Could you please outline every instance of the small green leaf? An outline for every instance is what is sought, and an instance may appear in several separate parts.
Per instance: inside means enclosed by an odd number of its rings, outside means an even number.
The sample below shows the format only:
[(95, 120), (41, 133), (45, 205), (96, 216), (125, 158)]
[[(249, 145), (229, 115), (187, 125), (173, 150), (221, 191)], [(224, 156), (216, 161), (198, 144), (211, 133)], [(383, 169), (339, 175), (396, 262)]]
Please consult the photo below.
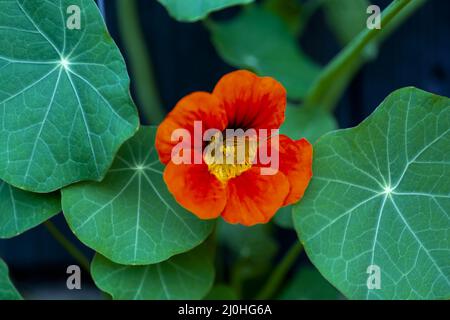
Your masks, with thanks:
[(25, 191), (15, 188), (8, 184), (0, 180), (0, 238), (10, 238), (18, 235), (36, 226), (50, 218), (61, 211), (60, 197), (59, 193), (45, 194), (38, 194)]
[(295, 99), (304, 97), (313, 81), (319, 73), (320, 68), (301, 52), (296, 40), (289, 31), (285, 23), (277, 16), (257, 6), (250, 6), (230, 22), (216, 22), (210, 21), (207, 25), (211, 33), (213, 42), (218, 52), (226, 62), (236, 67), (250, 69), (263, 76), (271, 76), (278, 80), (286, 87), (289, 97)]
[(171, 300), (200, 299), (204, 297), (212, 287), (215, 275), (213, 263), (213, 250), (211, 250), (204, 245), (202, 245), (191, 251), (175, 256), (168, 260), (157, 264), (142, 266), (128, 266), (115, 264), (97, 253), (91, 265), (91, 273), (96, 284), (99, 288), (111, 294), (114, 299), (153, 300), (160, 300), (164, 299)]
[(253, 2), (254, 0), (185, 0), (158, 0), (161, 4), (165, 6), (169, 13), (174, 19), (185, 22), (192, 22), (200, 20), (206, 17), (209, 13), (226, 8), (232, 6), (243, 4), (247, 4)]
[(329, 113), (320, 109), (308, 109), (288, 104), (286, 110), (286, 119), (280, 129), (280, 133), (288, 136), (292, 139), (297, 140), (303, 138), (305, 138), (312, 143), (316, 142), (318, 138), (327, 133), (338, 128), (335, 118)]
[(0, 258), (0, 300), (22, 300), (22, 298), (20, 294), (16, 289), (12, 283), (9, 277), (9, 273), (8, 268), (4, 261)]
[[(109, 168), (120, 145), (137, 131), (139, 118), (129, 93), (129, 80), (123, 58), (107, 31), (94, 0), (37, 1), (33, 0), (2, 0), (0, 5), (0, 178), (12, 185), (26, 190), (38, 192), (51, 192), (69, 184), (83, 180), (101, 180)], [(76, 18), (75, 5), (80, 9), (80, 29), (71, 29), (67, 27)]]
[(329, 283), (321, 275), (314, 267), (307, 265), (309, 266), (301, 266), (292, 279), (289, 280), (287, 286), (282, 291), (279, 297), (282, 300), (336, 300), (341, 297), (340, 293)]
[[(310, 259), (325, 277), (350, 299), (450, 299), (450, 99), (438, 96), (413, 88), (406, 88), (391, 93), (372, 115), (355, 128), (336, 131), (323, 136), (314, 147), (313, 177), (303, 199), (294, 207), (294, 217), (296, 229)], [(379, 273), (380, 287), (375, 287)]]
[(62, 190), (62, 201), (64, 214), (70, 227), (80, 240), (112, 261), (122, 264), (137, 264), (141, 265), (161, 262), (176, 254), (188, 251), (202, 242), (211, 232), (214, 222), (201, 220), (180, 206), (168, 191), (162, 176), (164, 168), (160, 162), (154, 146), (156, 127), (142, 127), (134, 137), (125, 143), (120, 150), (112, 167), (102, 182), (86, 182), (71, 186)]

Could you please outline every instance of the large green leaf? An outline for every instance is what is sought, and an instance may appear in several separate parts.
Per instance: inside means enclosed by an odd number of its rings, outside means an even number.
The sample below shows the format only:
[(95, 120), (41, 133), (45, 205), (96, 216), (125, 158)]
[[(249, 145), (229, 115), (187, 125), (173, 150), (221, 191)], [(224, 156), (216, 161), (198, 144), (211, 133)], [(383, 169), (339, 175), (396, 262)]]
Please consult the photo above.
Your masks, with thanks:
[[(310, 258), (324, 276), (349, 298), (364, 299), (423, 299), (450, 298), (450, 99), (438, 96), (413, 88), (405, 88), (392, 93), (371, 116), (355, 128), (332, 132), (319, 139), (314, 149), (313, 176), (312, 181), (303, 198), (294, 209), (294, 217), (296, 228)], [(381, 273), (381, 288), (368, 289), (367, 283), (376, 285), (376, 265)]]
[(8, 268), (4, 261), (0, 258), (0, 300), (21, 300), (22, 298), (21, 296), (14, 286), (9, 278), (9, 275)]
[(216, 22), (210, 21), (207, 25), (211, 32), (214, 45), (224, 60), (234, 66), (241, 68), (248, 68), (261, 75), (274, 77), (286, 87), (289, 98), (303, 98), (313, 81), (319, 73), (319, 67), (300, 51), (296, 40), (290, 32), (286, 24), (276, 15), (257, 6), (252, 6), (247, 8), (233, 20), (224, 22)]
[(228, 7), (241, 4), (247, 4), (252, 2), (255, 0), (157, 0), (166, 7), (172, 17), (180, 21), (187, 22), (191, 22), (195, 21), (200, 20), (206, 17), (209, 13)]
[(289, 280), (286, 286), (282, 291), (279, 297), (282, 300), (336, 300), (341, 297), (340, 293), (328, 282), (321, 275), (314, 267), (307, 265), (300, 267), (295, 274), (292, 279)]
[(126, 142), (120, 150), (112, 167), (102, 182), (86, 182), (71, 186), (62, 190), (62, 201), (64, 214), (71, 228), (81, 241), (116, 263), (127, 264), (150, 264), (165, 260), (176, 254), (187, 251), (201, 243), (210, 234), (214, 222), (201, 220), (181, 207), (168, 191), (162, 176), (164, 168), (160, 162), (154, 146), (156, 127), (142, 127), (132, 139)]
[(155, 300), (166, 299), (170, 300), (189, 299), (200, 299), (204, 297), (211, 288), (214, 280), (213, 251), (205, 245), (202, 245), (191, 251), (175, 256), (168, 260), (160, 263), (144, 266), (128, 266), (116, 264), (97, 254), (94, 259), (91, 265), (91, 272), (96, 285), (101, 289), (111, 294), (114, 299), (141, 299)]
[(15, 188), (8, 184), (0, 180), (0, 238), (10, 238), (18, 235), (38, 225), (51, 217), (61, 211), (60, 197), (59, 193), (45, 194), (37, 194), (25, 191)]
[[(108, 169), (120, 145), (134, 134), (138, 125), (137, 113), (129, 94), (129, 80), (123, 58), (106, 30), (103, 20), (93, 0), (62, 0), (58, 1), (12, 0), (2, 0), (0, 6), (0, 178), (16, 187), (35, 192), (50, 192), (77, 181), (86, 180), (100, 180)], [(77, 5), (81, 10), (81, 30), (66, 28), (66, 20), (72, 15), (66, 13), (70, 5)]]

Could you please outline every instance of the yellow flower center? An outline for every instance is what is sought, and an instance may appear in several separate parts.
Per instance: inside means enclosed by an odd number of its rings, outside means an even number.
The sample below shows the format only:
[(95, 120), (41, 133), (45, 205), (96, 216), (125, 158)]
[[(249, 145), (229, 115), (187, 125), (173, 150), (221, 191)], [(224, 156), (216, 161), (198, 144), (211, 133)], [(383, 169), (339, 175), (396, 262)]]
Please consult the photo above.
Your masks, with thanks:
[(207, 146), (204, 155), (204, 160), (207, 165), (210, 172), (217, 177), (217, 179), (224, 183), (230, 179), (238, 176), (251, 168), (254, 159), (256, 155), (257, 147), (257, 142), (255, 137), (241, 136), (234, 136), (224, 140), (216, 137), (215, 135)]

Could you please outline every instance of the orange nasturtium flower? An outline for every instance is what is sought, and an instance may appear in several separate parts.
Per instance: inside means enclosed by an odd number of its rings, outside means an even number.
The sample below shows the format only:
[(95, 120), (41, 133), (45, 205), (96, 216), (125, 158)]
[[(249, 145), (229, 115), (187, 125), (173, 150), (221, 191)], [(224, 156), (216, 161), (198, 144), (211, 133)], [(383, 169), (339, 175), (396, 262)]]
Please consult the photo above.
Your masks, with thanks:
[[(286, 105), (286, 91), (280, 83), (269, 77), (259, 77), (248, 71), (240, 70), (225, 75), (217, 84), (212, 94), (205, 92), (196, 92), (182, 98), (157, 129), (156, 146), (161, 162), (167, 165), (164, 172), (164, 178), (169, 190), (182, 206), (202, 219), (212, 219), (221, 216), (229, 223), (238, 223), (249, 226), (260, 223), (267, 223), (280, 207), (297, 202), (303, 195), (312, 175), (312, 145), (305, 139), (295, 141), (284, 135), (279, 135), (278, 153), (279, 157), (279, 168), (275, 174), (262, 175), (260, 169), (266, 165), (251, 160), (258, 153), (250, 148), (246, 149), (246, 158), (244, 163), (215, 163), (211, 157), (201, 152), (216, 142), (214, 138), (202, 144), (200, 148), (192, 146), (191, 154), (200, 154), (201, 163), (175, 163), (172, 158), (172, 151), (179, 141), (173, 141), (172, 134), (177, 129), (185, 129), (197, 140), (199, 133), (194, 130), (194, 121), (202, 121), (202, 133), (211, 128), (224, 132), (227, 128), (240, 129), (278, 129), (284, 120)], [(226, 137), (221, 142), (222, 156), (227, 157), (230, 151), (229, 145), (225, 145)]]

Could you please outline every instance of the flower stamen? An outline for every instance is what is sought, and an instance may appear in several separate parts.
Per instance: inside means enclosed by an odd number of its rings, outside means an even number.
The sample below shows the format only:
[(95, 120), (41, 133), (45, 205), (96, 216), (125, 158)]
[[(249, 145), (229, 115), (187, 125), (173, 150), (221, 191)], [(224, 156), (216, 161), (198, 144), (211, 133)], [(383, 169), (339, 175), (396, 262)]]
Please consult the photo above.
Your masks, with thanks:
[(224, 183), (231, 179), (240, 175), (251, 168), (257, 151), (257, 142), (255, 137), (241, 136), (234, 136), (227, 138), (223, 141), (219, 136), (212, 137), (212, 139), (210, 144), (205, 148), (204, 159), (205, 162), (208, 166), (209, 171), (219, 180)]

